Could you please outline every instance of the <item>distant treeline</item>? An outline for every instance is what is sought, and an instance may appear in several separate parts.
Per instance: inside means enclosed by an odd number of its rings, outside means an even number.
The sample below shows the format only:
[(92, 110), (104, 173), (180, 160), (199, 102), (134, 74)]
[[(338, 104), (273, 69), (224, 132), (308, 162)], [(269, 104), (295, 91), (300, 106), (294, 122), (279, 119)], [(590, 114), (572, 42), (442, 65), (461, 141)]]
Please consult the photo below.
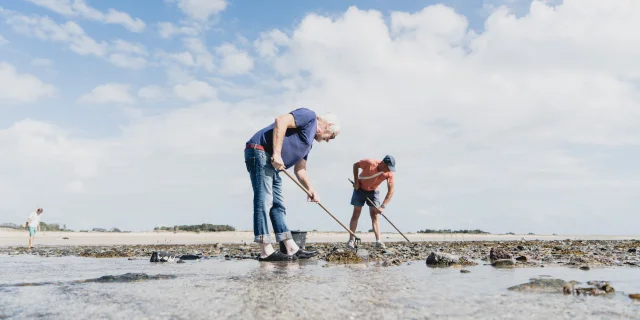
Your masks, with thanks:
[(453, 233), (474, 234), (489, 234), (489, 232), (486, 232), (478, 229), (472, 230), (458, 230), (444, 229), (436, 230), (427, 229), (423, 230), (420, 230), (416, 232), (419, 233)]
[[(48, 224), (41, 221), (40, 224), (40, 231), (63, 232), (71, 232), (75, 231), (67, 228), (65, 223), (61, 228), (60, 224), (56, 223)], [(26, 229), (25, 225), (20, 225), (13, 223), (0, 223), (0, 228), (22, 229)], [(93, 228), (92, 232), (122, 232), (127, 233), (131, 231), (123, 231), (115, 227), (108, 230), (103, 228)], [(90, 232), (87, 230), (80, 230), (80, 232)]]
[(0, 223), (0, 228), (4, 228), (19, 229), (23, 229), (24, 227), (17, 224), (11, 223)]
[(40, 230), (43, 231), (72, 231), (66, 229), (66, 225), (65, 225), (61, 228), (59, 224), (47, 224), (43, 222), (40, 222)]
[[(63, 225), (62, 229), (60, 226), (61, 225), (56, 223), (52, 224), (45, 224), (47, 223), (41, 221), (40, 224), (40, 230), (43, 231), (73, 231), (68, 229), (67, 230), (66, 225)], [(13, 223), (2, 223), (1, 222), (0, 227), (6, 228), (19, 229), (25, 229), (25, 225), (20, 225)]]
[(181, 231), (202, 232), (212, 232), (233, 231), (237, 230), (233, 227), (228, 225), (220, 225), (206, 224), (204, 223), (200, 225), (183, 225), (170, 227), (164, 226), (154, 228), (154, 231)]

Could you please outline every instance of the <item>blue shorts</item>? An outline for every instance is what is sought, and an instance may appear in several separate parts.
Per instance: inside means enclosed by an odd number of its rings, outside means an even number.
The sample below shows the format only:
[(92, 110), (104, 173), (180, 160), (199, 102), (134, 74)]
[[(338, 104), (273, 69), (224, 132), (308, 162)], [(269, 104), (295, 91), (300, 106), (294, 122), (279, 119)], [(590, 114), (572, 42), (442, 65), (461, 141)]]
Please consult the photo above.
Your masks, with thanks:
[(379, 207), (381, 203), (379, 197), (379, 190), (371, 191), (367, 191), (360, 189), (354, 190), (352, 196), (351, 201), (351, 205), (361, 207), (366, 203), (371, 208), (371, 203), (365, 199), (368, 198), (375, 204), (375, 207)]
[(37, 231), (37, 227), (29, 227), (29, 236), (31, 237), (35, 236), (35, 235)]

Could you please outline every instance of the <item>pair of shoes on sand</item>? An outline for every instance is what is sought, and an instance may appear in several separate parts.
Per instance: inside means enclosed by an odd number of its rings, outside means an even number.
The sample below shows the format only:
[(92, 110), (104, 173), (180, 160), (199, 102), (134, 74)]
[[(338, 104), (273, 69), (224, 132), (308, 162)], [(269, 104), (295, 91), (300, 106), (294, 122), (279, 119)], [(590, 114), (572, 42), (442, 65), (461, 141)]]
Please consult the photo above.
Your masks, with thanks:
[(300, 259), (308, 259), (318, 254), (318, 251), (307, 251), (300, 248), (295, 254), (289, 255), (283, 253), (279, 251), (275, 251), (269, 256), (264, 258), (258, 257), (258, 261), (294, 261)]

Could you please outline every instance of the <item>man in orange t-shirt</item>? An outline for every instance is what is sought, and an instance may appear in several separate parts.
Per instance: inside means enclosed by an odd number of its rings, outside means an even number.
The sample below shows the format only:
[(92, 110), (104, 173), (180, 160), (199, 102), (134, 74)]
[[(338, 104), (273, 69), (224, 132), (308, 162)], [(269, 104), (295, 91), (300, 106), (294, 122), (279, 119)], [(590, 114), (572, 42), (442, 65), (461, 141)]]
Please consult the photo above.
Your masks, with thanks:
[[(354, 189), (350, 203), (354, 206), (353, 214), (350, 223), (350, 230), (355, 233), (362, 208), (366, 201), (369, 208), (372, 224), (376, 240), (375, 248), (385, 248), (384, 243), (380, 241), (380, 235), (378, 217), (378, 213), (382, 212), (393, 196), (394, 190), (395, 159), (391, 155), (386, 155), (383, 160), (367, 159), (363, 159), (353, 164), (354, 184)], [(379, 185), (386, 180), (387, 182), (387, 194), (382, 204), (380, 204), (379, 197)], [(349, 248), (354, 248), (354, 239), (351, 234), (347, 246)], [(375, 204), (375, 207), (365, 199), (368, 198)], [(363, 171), (359, 174), (360, 169)]]

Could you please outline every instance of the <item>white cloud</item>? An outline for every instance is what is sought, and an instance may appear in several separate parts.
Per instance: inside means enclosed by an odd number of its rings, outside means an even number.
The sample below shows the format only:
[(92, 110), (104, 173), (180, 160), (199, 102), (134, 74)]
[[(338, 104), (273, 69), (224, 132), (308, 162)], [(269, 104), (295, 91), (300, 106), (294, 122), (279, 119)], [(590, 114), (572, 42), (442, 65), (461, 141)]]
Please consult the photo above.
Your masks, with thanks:
[[(144, 68), (148, 65), (147, 58), (148, 54), (145, 47), (139, 43), (134, 43), (118, 39), (111, 41), (111, 44), (104, 41), (97, 41), (87, 35), (81, 27), (74, 22), (70, 21), (63, 24), (58, 24), (49, 18), (36, 16), (30, 17), (12, 12), (7, 11), (3, 12), (7, 17), (6, 23), (10, 25), (16, 32), (48, 41), (64, 43), (68, 44), (69, 49), (81, 55), (92, 55), (103, 58), (118, 67), (137, 70)], [(53, 5), (55, 2), (47, 3)]]
[(114, 51), (119, 51), (119, 52), (135, 54), (139, 55), (146, 56), (148, 55), (145, 47), (142, 45), (138, 43), (133, 43), (129, 42), (119, 39), (118, 39), (114, 41), (113, 42), (112, 46)]
[(205, 70), (210, 72), (214, 70), (213, 56), (202, 41), (196, 38), (187, 38), (183, 40), (184, 44), (187, 49), (195, 58), (195, 64), (200, 67), (204, 68)]
[(216, 68), (214, 61), (214, 55), (207, 47), (202, 40), (195, 38), (184, 38), (182, 41), (186, 51), (169, 53), (159, 49), (154, 55), (159, 64), (165, 67), (165, 71), (167, 75), (168, 80), (171, 85), (180, 84), (193, 80), (198, 73), (202, 70), (209, 72), (213, 72)]
[(221, 56), (221, 61), (220, 72), (225, 75), (239, 75), (244, 74), (248, 72), (253, 68), (254, 64), (253, 60), (247, 52), (237, 49), (234, 45), (230, 44), (225, 44), (216, 48), (217, 53)]
[(52, 85), (43, 83), (41, 80), (34, 76), (29, 74), (19, 74), (15, 67), (5, 62), (0, 62), (0, 101), (9, 102), (34, 102), (41, 99), (54, 96), (56, 92), (56, 88)]
[(136, 32), (142, 32), (145, 27), (145, 23), (138, 18), (133, 19), (129, 14), (111, 9), (109, 9), (107, 14), (104, 17), (104, 21), (108, 23), (117, 24), (123, 25), (123, 26), (131, 31)]
[(96, 87), (89, 92), (79, 97), (77, 102), (83, 104), (108, 104), (112, 103), (119, 104), (135, 104), (135, 99), (129, 92), (130, 88), (129, 85), (116, 83), (107, 83)]
[(9, 41), (0, 34), (0, 45), (3, 45), (9, 43)]
[(147, 63), (146, 59), (139, 57), (132, 57), (124, 54), (118, 53), (114, 53), (109, 55), (109, 61), (114, 65), (118, 67), (130, 69), (135, 69), (135, 70), (144, 68)]
[(212, 86), (207, 83), (202, 81), (195, 80), (185, 84), (177, 84), (174, 88), (174, 92), (178, 97), (182, 99), (190, 102), (194, 102), (203, 100), (208, 99), (214, 99), (216, 96), (216, 90)]
[(104, 13), (87, 5), (86, 0), (26, 0), (35, 4), (49, 9), (59, 14), (70, 17), (81, 17), (86, 19), (99, 21), (104, 23), (120, 25), (133, 32), (140, 32), (144, 30), (145, 24), (140, 18), (133, 18), (127, 13), (111, 9)]
[[(242, 156), (243, 144), (254, 132), (272, 122), (275, 116), (302, 106), (321, 112), (335, 111), (341, 119), (343, 133), (329, 144), (315, 144), (308, 161), (309, 176), (323, 203), (345, 224), (350, 217), (350, 187), (351, 164), (358, 159), (392, 154), (397, 158), (396, 192), (386, 214), (403, 232), (429, 228), (478, 228), (494, 232), (577, 233), (635, 233), (639, 222), (637, 200), (640, 190), (637, 147), (640, 143), (638, 69), (637, 59), (640, 49), (634, 32), (639, 26), (640, 7), (631, 2), (605, 2), (593, 0), (567, 0), (553, 8), (535, 1), (527, 15), (518, 17), (501, 8), (490, 13), (483, 33), (470, 32), (466, 18), (443, 6), (431, 6), (416, 12), (396, 12), (387, 18), (377, 11), (351, 9), (335, 18), (309, 14), (291, 32), (269, 31), (254, 43), (258, 52), (274, 70), (273, 77), (249, 78), (257, 83), (278, 83), (268, 92), (260, 91), (227, 104), (217, 98), (221, 89), (191, 75), (180, 74), (184, 64), (172, 69), (181, 81), (170, 85), (176, 95), (194, 104), (130, 122), (116, 136), (84, 140), (61, 128), (33, 121), (22, 121), (0, 132), (0, 149), (10, 156), (0, 158), (0, 174), (16, 195), (0, 203), (1, 212), (20, 212), (39, 187), (49, 191), (51, 214), (72, 227), (97, 227), (107, 224), (129, 229), (149, 229), (158, 224), (224, 223), (251, 230), (251, 186)], [(283, 176), (289, 226), (296, 229), (340, 230), (339, 226), (318, 207), (307, 203), (303, 192)], [(189, 51), (195, 64), (214, 67), (212, 55), (201, 42), (194, 42)], [(360, 230), (370, 229), (367, 218), (360, 221)], [(66, 189), (85, 191), (70, 198)], [(394, 230), (385, 221), (381, 222), (382, 231)], [(86, 208), (92, 205), (94, 215), (86, 216)], [(230, 92), (241, 87), (224, 84)]]
[(36, 58), (31, 61), (31, 65), (39, 67), (50, 67), (54, 64), (53, 63), (50, 59), (42, 58)]
[(192, 54), (188, 52), (180, 52), (182, 53), (177, 53), (169, 54), (168, 57), (172, 60), (181, 64), (185, 66), (195, 66), (195, 60)]
[(39, 16), (30, 17), (7, 11), (5, 11), (6, 18), (5, 22), (13, 28), (16, 32), (43, 40), (66, 43), (71, 50), (81, 55), (93, 55), (103, 57), (107, 50), (107, 43), (103, 41), (99, 42), (86, 35), (81, 27), (72, 21), (69, 21), (63, 24), (58, 24), (48, 17), (37, 17)]
[(158, 101), (162, 100), (166, 98), (165, 89), (162, 88), (156, 85), (151, 85), (139, 89), (137, 94), (139, 98), (150, 101)]
[(108, 60), (116, 66), (123, 68), (138, 70), (146, 67), (148, 63), (146, 58), (148, 54), (145, 47), (138, 43), (133, 43), (118, 39), (112, 43)]
[(281, 31), (276, 29), (269, 32), (261, 33), (259, 39), (254, 41), (254, 45), (261, 57), (266, 58), (272, 57), (276, 55), (279, 51), (278, 47), (286, 46), (289, 40), (287, 35)]
[(159, 32), (162, 38), (166, 39), (171, 38), (175, 35), (180, 35), (180, 34), (188, 36), (196, 36), (199, 31), (195, 27), (183, 26), (178, 27), (173, 24), (169, 22), (162, 22), (158, 24)]
[(227, 5), (226, 0), (168, 0), (171, 2), (175, 2), (180, 9), (188, 16), (192, 19), (199, 21), (204, 21), (208, 20), (211, 16), (215, 15), (226, 9)]
[(158, 31), (161, 37), (165, 39), (169, 39), (176, 35), (182, 35), (190, 37), (194, 37), (202, 34), (208, 30), (217, 22), (219, 13), (226, 9), (227, 5), (226, 0), (166, 0), (164, 2), (176, 4), (179, 9), (187, 16), (187, 19), (179, 21), (179, 25), (169, 22), (158, 22)]

